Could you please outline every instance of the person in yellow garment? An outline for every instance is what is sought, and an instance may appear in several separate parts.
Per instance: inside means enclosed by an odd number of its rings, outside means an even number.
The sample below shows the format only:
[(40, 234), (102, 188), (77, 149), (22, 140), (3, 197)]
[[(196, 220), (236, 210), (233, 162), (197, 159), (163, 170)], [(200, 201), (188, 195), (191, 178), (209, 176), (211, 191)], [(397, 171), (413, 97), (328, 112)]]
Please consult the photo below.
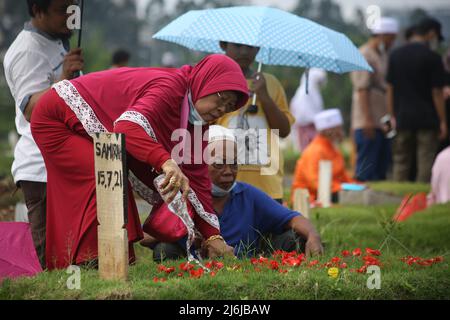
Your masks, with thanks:
[(284, 138), (288, 136), (295, 119), (290, 112), (284, 89), (276, 77), (268, 73), (254, 72), (251, 67), (260, 48), (240, 44), (225, 42), (220, 42), (220, 46), (224, 50), (226, 55), (238, 63), (248, 82), (251, 98), (254, 93), (257, 97), (256, 105), (252, 105), (252, 98), (241, 110), (227, 114), (214, 123), (235, 130), (234, 132), (238, 139), (238, 160), (240, 165), (237, 180), (252, 185), (265, 192), (272, 198), (281, 203), (283, 198), (283, 157), (279, 147), (278, 137)]
[(342, 141), (344, 135), (343, 128), (343, 120), (339, 109), (328, 109), (317, 114), (314, 119), (314, 123), (318, 134), (308, 146), (297, 162), (292, 185), (291, 195), (293, 196), (294, 190), (299, 188), (308, 189), (311, 201), (314, 201), (317, 197), (319, 177), (319, 161), (324, 160), (328, 160), (332, 161), (332, 198), (333, 202), (337, 202), (337, 194), (341, 189), (341, 183), (351, 183), (356, 181), (350, 178), (345, 170), (345, 162), (342, 155), (335, 145)]

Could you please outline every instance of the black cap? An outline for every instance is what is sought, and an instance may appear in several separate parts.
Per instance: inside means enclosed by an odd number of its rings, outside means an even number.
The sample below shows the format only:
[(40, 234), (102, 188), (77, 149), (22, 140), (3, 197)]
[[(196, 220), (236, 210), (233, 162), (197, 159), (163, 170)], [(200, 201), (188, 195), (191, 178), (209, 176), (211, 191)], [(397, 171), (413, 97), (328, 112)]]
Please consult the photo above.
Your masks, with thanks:
[(432, 30), (434, 30), (437, 34), (440, 42), (444, 40), (441, 29), (442, 28), (441, 23), (437, 20), (433, 18), (428, 17), (420, 21), (416, 28), (416, 29), (420, 34), (424, 34)]

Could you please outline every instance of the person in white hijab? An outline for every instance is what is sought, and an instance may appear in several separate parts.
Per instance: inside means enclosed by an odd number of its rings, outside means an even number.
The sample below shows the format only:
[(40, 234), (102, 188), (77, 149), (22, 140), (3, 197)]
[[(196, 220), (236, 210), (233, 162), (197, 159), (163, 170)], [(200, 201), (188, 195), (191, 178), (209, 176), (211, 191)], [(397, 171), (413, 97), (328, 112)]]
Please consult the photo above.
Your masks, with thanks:
[(303, 151), (306, 147), (314, 138), (317, 133), (314, 126), (314, 117), (323, 110), (323, 99), (321, 94), (321, 90), (327, 82), (327, 74), (323, 69), (312, 68), (309, 70), (308, 81), (307, 78), (306, 71), (301, 78), (300, 85), (290, 103), (290, 109), (296, 120), (294, 127), (293, 138), (298, 147), (299, 151)]

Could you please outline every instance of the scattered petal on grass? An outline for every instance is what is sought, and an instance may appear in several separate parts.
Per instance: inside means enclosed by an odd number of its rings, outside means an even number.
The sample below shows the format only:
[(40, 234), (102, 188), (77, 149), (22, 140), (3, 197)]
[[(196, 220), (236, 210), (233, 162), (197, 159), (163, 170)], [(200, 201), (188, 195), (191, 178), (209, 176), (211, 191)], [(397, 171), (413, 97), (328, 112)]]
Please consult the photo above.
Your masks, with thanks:
[(336, 264), (340, 262), (342, 260), (340, 258), (336, 256), (337, 257), (333, 257), (331, 260), (331, 263)]
[(153, 280), (154, 283), (161, 282), (166, 282), (167, 280), (166, 278), (162, 278), (154, 277)]
[(382, 255), (380, 254), (382, 253), (378, 250), (376, 250), (369, 248), (364, 249), (367, 251), (365, 252), (371, 255), (378, 256)]
[(188, 262), (184, 262), (179, 265), (179, 269), (183, 271), (188, 271), (194, 268), (194, 265), (193, 265)]
[[(352, 251), (344, 250), (341, 253), (342, 257), (338, 256), (331, 257), (329, 261), (321, 262), (319, 259), (308, 261), (303, 253), (278, 251), (274, 252), (271, 259), (263, 256), (249, 259), (250, 265), (242, 264), (234, 264), (227, 266), (222, 262), (212, 260), (205, 263), (206, 269), (196, 267), (188, 262), (179, 263), (179, 271), (173, 266), (165, 266), (160, 264), (155, 267), (159, 273), (165, 273), (169, 277), (185, 278), (197, 279), (202, 278), (207, 270), (211, 277), (215, 277), (218, 271), (225, 267), (227, 271), (237, 271), (246, 273), (275, 272), (282, 274), (286, 274), (297, 269), (306, 272), (307, 268), (315, 267), (314, 270), (326, 268), (329, 276), (333, 278), (337, 278), (341, 269), (345, 269), (349, 268), (349, 271), (363, 274), (367, 272), (367, 268), (372, 265), (383, 266), (380, 259), (381, 251), (369, 248), (365, 248), (365, 256), (360, 248), (357, 248)], [(440, 256), (428, 259), (421, 258), (421, 257), (408, 256), (400, 259), (409, 266), (428, 267), (444, 261), (444, 257)], [(154, 277), (152, 282), (165, 282), (167, 278)], [(353, 259), (344, 259), (352, 255)]]
[(276, 260), (272, 260), (271, 262), (270, 260), (270, 265), (271, 269), (276, 270), (278, 270), (279, 266), (278, 262)]
[(376, 258), (372, 256), (368, 255), (364, 255), (362, 259), (365, 263), (366, 266), (372, 265), (376, 265), (381, 266), (381, 262)]
[(166, 268), (165, 273), (169, 274), (175, 271), (175, 267), (168, 267), (170, 268)]
[(319, 262), (318, 260), (314, 260), (312, 261), (307, 265), (310, 267), (314, 266), (320, 263)]
[(190, 276), (193, 278), (200, 278), (202, 277), (204, 273), (204, 269), (202, 268), (200, 268), (196, 270), (195, 269), (191, 269), (190, 272)]
[(360, 256), (361, 254), (361, 249), (359, 248), (357, 248), (353, 250), (352, 253), (353, 256)]
[(349, 251), (347, 250), (343, 250), (341, 253), (343, 257), (349, 257), (351, 255)]
[(361, 273), (366, 273), (367, 269), (367, 267), (368, 266), (364, 265), (363, 266), (356, 270), (356, 272)]
[(421, 257), (419, 257), (408, 256), (400, 259), (400, 260), (404, 262), (410, 266), (414, 265), (423, 266), (432, 266), (433, 264), (440, 263), (444, 261), (444, 259), (442, 256), (438, 256), (434, 258), (429, 259), (425, 259)]

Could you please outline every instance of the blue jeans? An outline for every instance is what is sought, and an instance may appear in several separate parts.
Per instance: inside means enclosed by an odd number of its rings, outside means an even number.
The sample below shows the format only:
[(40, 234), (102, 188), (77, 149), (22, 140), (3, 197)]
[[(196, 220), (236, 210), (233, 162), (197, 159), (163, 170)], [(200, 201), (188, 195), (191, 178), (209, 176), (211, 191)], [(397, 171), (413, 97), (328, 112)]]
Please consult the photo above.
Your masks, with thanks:
[(391, 141), (384, 136), (382, 130), (376, 129), (374, 138), (372, 139), (367, 138), (363, 133), (363, 129), (358, 129), (354, 131), (354, 136), (357, 149), (357, 157), (355, 179), (362, 181), (368, 181), (385, 180), (387, 171), (391, 163)]

